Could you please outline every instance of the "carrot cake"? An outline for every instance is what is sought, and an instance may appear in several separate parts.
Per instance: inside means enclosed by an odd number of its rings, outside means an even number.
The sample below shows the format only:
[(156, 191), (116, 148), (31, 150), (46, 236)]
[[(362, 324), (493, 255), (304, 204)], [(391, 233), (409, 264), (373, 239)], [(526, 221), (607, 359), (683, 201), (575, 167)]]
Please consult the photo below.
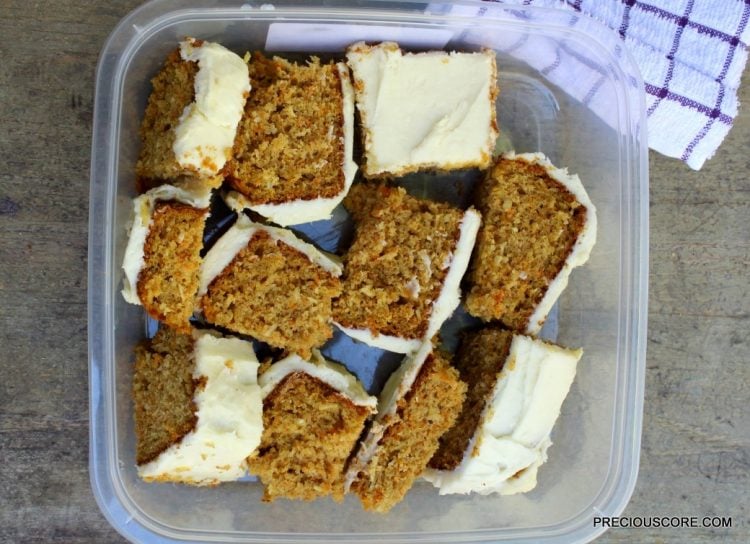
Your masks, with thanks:
[(400, 176), (407, 173), (426, 169), (449, 170), (472, 167), (488, 168), (498, 133), (495, 104), (497, 93), (496, 55), (490, 50), (472, 53), (433, 51), (415, 54), (402, 52), (397, 43), (386, 42), (373, 46), (360, 42), (348, 47), (347, 61), (353, 72), (356, 101), (362, 128), (364, 151), (363, 174), (368, 178)]
[(135, 413), (136, 459), (139, 476), (148, 482), (176, 482), (197, 485), (211, 485), (240, 478), (246, 474), (247, 460), (259, 444), (262, 432), (262, 408), (261, 389), (257, 382), (258, 362), (250, 342), (196, 329), (186, 335), (163, 326), (153, 338), (136, 347), (133, 392)]
[(572, 269), (586, 262), (595, 243), (597, 223), (596, 211), (579, 178), (553, 166), (541, 153), (516, 155), (509, 152), (497, 160), (477, 189), (476, 204), (483, 217), (468, 277), (469, 289), (465, 305), (469, 313), (486, 321), (499, 320), (507, 327), (530, 334), (537, 334), (552, 307), (566, 286)]
[(187, 38), (168, 56), (162, 69), (152, 80), (152, 90), (141, 127), (142, 146), (136, 168), (139, 187), (143, 190), (164, 183), (189, 183), (195, 186), (199, 182), (216, 188), (222, 183), (221, 171), (230, 156), (236, 132), (250, 88), (247, 65), (242, 58), (216, 43)]
[(257, 455), (249, 460), (249, 471), (259, 476), (265, 487), (264, 502), (282, 498), (310, 500), (329, 495), (339, 502), (344, 498), (344, 469), (368, 418), (376, 409), (377, 399), (367, 394), (361, 383), (341, 365), (327, 361), (317, 350), (312, 350), (312, 360), (307, 361), (295, 354), (289, 356), (261, 370), (259, 381), (262, 389), (264, 429)]
[(227, 200), (231, 207), (237, 210), (248, 208), (280, 225), (285, 226), (329, 218), (333, 210), (343, 199), (352, 183), (357, 167), (352, 157), (353, 152), (354, 96), (347, 66), (343, 63), (321, 64), (316, 57), (303, 66), (277, 57), (269, 58), (255, 52), (249, 65), (253, 91), (247, 102), (234, 147), (234, 159), (228, 164), (227, 179), (234, 191)]
[(203, 246), (203, 231), (209, 211), (210, 196), (208, 192), (197, 193), (169, 185), (160, 185), (133, 200), (134, 215), (122, 266), (124, 273), (122, 294), (127, 302), (142, 305), (151, 317), (183, 332), (190, 331), (189, 319), (193, 312), (199, 285), (200, 252)]
[(239, 214), (236, 222), (215, 244), (205, 256), (200, 273), (199, 303), (207, 322), (242, 334), (246, 334), (271, 345), (309, 358), (313, 347), (321, 346), (333, 334), (330, 323), (332, 298), (341, 293), (341, 264), (336, 258), (297, 238), (291, 231), (255, 223), (243, 214)]
[(365, 509), (380, 512), (387, 512), (403, 498), (415, 480), (422, 472), (437, 449), (439, 437), (453, 425), (461, 409), (467, 387), (459, 378), (458, 372), (451, 367), (444, 354), (434, 350), (431, 342), (427, 340), (417, 352), (406, 358), (399, 369), (389, 378), (379, 398), (377, 415), (367, 435), (361, 444), (347, 472), (346, 486), (360, 498)]
[(455, 425), (440, 438), (440, 445), (423, 476), (439, 488), (441, 495), (454, 493), (511, 494), (527, 492), (536, 486), (538, 467), (546, 461), (548, 448), (551, 444), (550, 434), (575, 375), (576, 365), (582, 354), (582, 350), (571, 350), (502, 329), (489, 328), (465, 335), (454, 360), (462, 378), (468, 385), (467, 396)]
[(418, 199), (408, 195), (403, 188), (358, 183), (353, 187), (344, 203), (356, 221), (355, 238), (345, 258), (342, 295), (334, 301), (333, 318), (337, 327), (353, 338), (378, 348), (401, 353), (408, 353), (418, 348), (424, 340), (432, 338), (446, 319), (450, 317), (460, 301), (460, 283), (468, 265), (481, 217), (473, 208), (464, 211), (447, 204)]

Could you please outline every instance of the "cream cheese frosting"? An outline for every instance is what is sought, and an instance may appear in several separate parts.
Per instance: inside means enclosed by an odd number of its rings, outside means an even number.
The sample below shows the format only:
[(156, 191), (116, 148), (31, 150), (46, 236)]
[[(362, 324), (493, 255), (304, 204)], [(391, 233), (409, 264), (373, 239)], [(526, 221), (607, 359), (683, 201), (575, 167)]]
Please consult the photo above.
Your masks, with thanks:
[(201, 209), (209, 208), (211, 194), (209, 188), (205, 187), (191, 191), (186, 189), (169, 185), (161, 185), (139, 196), (133, 200), (133, 219), (125, 252), (122, 265), (124, 273), (122, 294), (125, 300), (130, 303), (140, 305), (141, 303), (137, 293), (137, 285), (138, 277), (145, 263), (144, 258), (144, 248), (150, 227), (156, 203), (160, 201), (177, 201)]
[(409, 353), (418, 349), (423, 342), (419, 339), (413, 339), (384, 334), (375, 334), (369, 329), (362, 329), (344, 326), (334, 321), (334, 325), (345, 334), (353, 339), (371, 346), (388, 351), (398, 353)]
[(547, 460), (547, 451), (551, 443), (550, 434), (575, 376), (577, 363), (583, 350), (570, 350), (522, 335), (514, 335), (506, 360), (490, 397), (485, 404), (479, 423), (460, 464), (453, 471), (426, 470), (422, 476), (440, 490), (440, 494), (464, 494), (475, 492), (483, 495), (497, 493), (506, 495), (529, 491), (535, 487), (537, 470)]
[(197, 62), (199, 67), (194, 80), (195, 100), (184, 109), (175, 130), (173, 152), (178, 163), (184, 168), (196, 171), (203, 176), (215, 175), (225, 164), (231, 153), (237, 127), (244, 111), (245, 102), (251, 88), (247, 66), (242, 58), (217, 43), (199, 41), (189, 37), (180, 43), (180, 55), (183, 60)]
[(295, 225), (315, 221), (329, 219), (334, 209), (342, 202), (352, 185), (357, 169), (357, 165), (353, 158), (354, 120), (354, 93), (351, 82), (348, 68), (345, 63), (337, 63), (336, 66), (341, 84), (343, 99), (343, 137), (344, 150), (342, 166), (344, 177), (344, 186), (340, 193), (332, 197), (321, 197), (305, 200), (295, 200), (281, 203), (267, 204), (253, 204), (243, 195), (235, 191), (226, 192), (224, 199), (228, 206), (235, 211), (240, 212), (245, 209), (250, 209), (281, 226)]
[(366, 436), (361, 442), (356, 454), (351, 463), (345, 478), (345, 488), (347, 492), (360, 471), (366, 466), (374, 454), (378, 444), (385, 432), (392, 423), (392, 419), (398, 407), (398, 401), (408, 393), (426, 360), (433, 350), (433, 345), (431, 341), (425, 341), (411, 354), (406, 356), (397, 370), (391, 374), (379, 396), (377, 414)]
[(415, 54), (403, 53), (397, 43), (385, 42), (373, 47), (360, 42), (349, 47), (346, 58), (354, 74), (356, 99), (365, 137), (365, 157), (364, 174), (369, 177), (388, 174), (400, 174), (427, 168), (449, 169), (488, 165), (498, 133), (495, 118), (496, 68), (494, 52), (463, 53), (435, 51)]
[(206, 485), (235, 480), (245, 475), (247, 470), (246, 459), (259, 445), (263, 427), (261, 390), (257, 378), (259, 364), (250, 342), (230, 337), (220, 337), (206, 331), (195, 331), (195, 366), (193, 378), (204, 382), (204, 387), (197, 387), (194, 399), (197, 421), (195, 428), (178, 442), (167, 449), (154, 460), (138, 467), (139, 476), (148, 481), (167, 481)]
[(240, 213), (236, 222), (214, 245), (204, 257), (201, 267), (198, 297), (205, 295), (211, 282), (228, 266), (240, 251), (245, 248), (255, 234), (260, 231), (266, 232), (271, 238), (288, 246), (302, 253), (314, 264), (322, 268), (331, 275), (337, 277), (342, 274), (342, 265), (340, 259), (334, 255), (325, 253), (314, 246), (297, 238), (291, 231), (252, 222), (248, 217)]
[(542, 299), (530, 317), (525, 332), (534, 335), (538, 334), (542, 327), (547, 316), (555, 303), (568, 284), (570, 274), (573, 269), (586, 263), (596, 242), (597, 234), (597, 218), (596, 209), (589, 197), (578, 175), (570, 175), (566, 169), (556, 168), (543, 153), (526, 153), (517, 155), (513, 152), (503, 154), (503, 158), (511, 160), (522, 160), (528, 163), (542, 166), (550, 177), (565, 186), (586, 209), (586, 221), (575, 243), (557, 276), (550, 282)]
[[(397, 353), (409, 353), (419, 349), (425, 340), (429, 340), (438, 332), (442, 325), (453, 313), (460, 303), (461, 292), (460, 283), (468, 267), (478, 231), (481, 223), (481, 215), (473, 208), (469, 208), (464, 214), (460, 226), (460, 232), (458, 240), (452, 253), (446, 261), (442, 264), (444, 268), (449, 268), (438, 296), (432, 306), (425, 335), (421, 338), (404, 338), (391, 335), (375, 333), (369, 329), (363, 329), (344, 326), (334, 321), (335, 326), (352, 338), (374, 347)], [(432, 263), (428, 255), (423, 255), (422, 259), (429, 269)], [(413, 292), (419, 287), (407, 284), (406, 288)]]
[(292, 354), (281, 360), (272, 364), (266, 371), (262, 373), (259, 379), (263, 398), (273, 391), (278, 384), (287, 376), (299, 372), (307, 374), (327, 384), (347, 398), (355, 404), (370, 408), (374, 411), (377, 405), (377, 398), (369, 395), (357, 378), (342, 365), (329, 361), (323, 357), (319, 350), (313, 349), (311, 359), (307, 361), (296, 354)]

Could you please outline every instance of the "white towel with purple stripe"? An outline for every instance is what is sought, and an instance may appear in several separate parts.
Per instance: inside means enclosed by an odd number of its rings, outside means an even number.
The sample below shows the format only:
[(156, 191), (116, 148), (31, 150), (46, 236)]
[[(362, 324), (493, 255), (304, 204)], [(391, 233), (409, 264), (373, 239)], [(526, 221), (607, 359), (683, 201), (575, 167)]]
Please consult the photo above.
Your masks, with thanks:
[[(750, 0), (578, 0), (506, 0), (501, 3), (563, 8), (583, 13), (607, 25), (622, 37), (641, 71), (645, 83), (649, 147), (668, 156), (679, 158), (697, 171), (713, 155), (727, 134), (738, 111), (737, 89), (747, 60), (750, 37)], [(573, 55), (558, 55), (546, 68), (545, 77), (565, 89), (565, 73), (580, 72), (567, 70), (565, 62), (577, 62)], [(589, 90), (577, 85), (576, 98), (589, 100), (596, 93), (594, 76)], [(474, 9), (479, 17), (489, 9), (456, 5), (453, 9), (460, 9), (465, 15), (467, 9)]]

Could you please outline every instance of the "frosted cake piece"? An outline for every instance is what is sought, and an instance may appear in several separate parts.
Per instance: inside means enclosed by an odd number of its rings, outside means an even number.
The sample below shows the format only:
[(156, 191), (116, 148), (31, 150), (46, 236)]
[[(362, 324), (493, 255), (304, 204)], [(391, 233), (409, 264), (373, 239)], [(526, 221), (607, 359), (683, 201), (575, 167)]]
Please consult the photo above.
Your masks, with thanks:
[(312, 358), (308, 361), (294, 354), (263, 368), (259, 379), (264, 401), (264, 429), (258, 454), (249, 460), (249, 471), (259, 476), (265, 487), (264, 500), (269, 502), (279, 498), (310, 500), (329, 495), (338, 502), (343, 499), (345, 466), (370, 415), (376, 411), (377, 399), (369, 395), (357, 378), (342, 365), (328, 361), (316, 350), (312, 350)]
[(321, 64), (316, 57), (306, 64), (296, 64), (278, 57), (268, 58), (257, 52), (249, 63), (250, 76), (253, 83), (253, 91), (247, 101), (244, 115), (240, 123), (234, 149), (234, 158), (227, 166), (227, 181), (233, 190), (225, 200), (236, 212), (248, 208), (281, 226), (294, 225), (328, 218), (347, 193), (356, 173), (357, 166), (353, 159), (354, 96), (348, 68), (344, 63)]
[(143, 191), (163, 183), (177, 184), (194, 187), (199, 185), (217, 188), (224, 179), (221, 172), (231, 155), (238, 124), (242, 116), (246, 100), (251, 89), (247, 66), (243, 59), (219, 44), (186, 37), (168, 57), (159, 73), (152, 80), (152, 88), (140, 130), (142, 145), (136, 168), (139, 190)]
[(356, 229), (354, 240), (344, 259), (343, 292), (333, 303), (333, 320), (337, 327), (351, 337), (372, 346), (399, 353), (408, 353), (418, 349), (421, 344), (435, 335), (445, 320), (449, 318), (460, 302), (460, 282), (467, 268), (480, 222), (480, 215), (472, 208), (465, 211), (447, 204), (414, 198), (401, 188), (359, 183), (353, 187), (344, 203), (355, 219)]
[(467, 396), (455, 425), (440, 438), (440, 445), (423, 476), (441, 490), (440, 495), (456, 493), (464, 494), (473, 492), (484, 495), (494, 493), (506, 495), (527, 492), (536, 486), (538, 469), (547, 459), (547, 451), (551, 444), (550, 435), (575, 375), (577, 363), (582, 354), (582, 350), (571, 350), (530, 337), (499, 329), (488, 328), (465, 336), (453, 361), (468, 386)]
[(194, 330), (189, 334), (182, 334), (165, 327), (159, 330), (153, 339), (141, 344), (136, 348), (133, 387), (135, 414), (136, 458), (139, 476), (148, 482), (173, 482), (197, 485), (211, 485), (240, 478), (246, 474), (247, 459), (259, 445), (262, 431), (262, 410), (261, 389), (257, 382), (258, 363), (251, 343), (236, 338), (220, 336), (216, 333)]
[(466, 388), (444, 353), (433, 350), (432, 342), (426, 341), (415, 353), (406, 357), (399, 368), (391, 375), (379, 397), (377, 415), (366, 436), (361, 443), (347, 473), (346, 488), (360, 497), (364, 509), (384, 513), (402, 500), (437, 449), (439, 437), (454, 424), (463, 404)]
[(509, 152), (497, 160), (477, 189), (474, 200), (483, 218), (467, 279), (469, 288), (465, 303), (467, 312), (486, 321), (500, 320), (506, 327), (529, 334), (537, 334), (554, 304), (567, 285), (571, 270), (587, 261), (596, 241), (597, 221), (596, 210), (578, 176), (568, 174), (567, 170), (556, 168), (542, 153), (517, 155)]
[(124, 273), (122, 295), (127, 302), (143, 306), (149, 316), (183, 332), (190, 332), (189, 318), (192, 316), (199, 285), (200, 252), (203, 246), (203, 234), (206, 220), (209, 214), (210, 195), (208, 190), (193, 192), (169, 185), (160, 185), (133, 200), (133, 217), (122, 265)]
[(301, 240), (288, 230), (252, 222), (247, 216), (240, 214), (236, 222), (211, 248), (205, 256), (200, 272), (199, 305), (207, 322), (252, 337), (306, 358), (311, 357), (311, 349), (321, 345), (333, 335), (331, 325), (332, 299), (340, 294), (342, 267), (336, 257), (322, 252), (312, 245)]
[(367, 178), (393, 177), (420, 170), (450, 170), (473, 167), (484, 168), (489, 166), (498, 133), (495, 109), (497, 82), (495, 54), (490, 50), (472, 53), (433, 51), (415, 54), (402, 52), (397, 43), (386, 42), (373, 46), (360, 42), (347, 48), (347, 61), (353, 72), (355, 95), (363, 133), (364, 160), (363, 173)]

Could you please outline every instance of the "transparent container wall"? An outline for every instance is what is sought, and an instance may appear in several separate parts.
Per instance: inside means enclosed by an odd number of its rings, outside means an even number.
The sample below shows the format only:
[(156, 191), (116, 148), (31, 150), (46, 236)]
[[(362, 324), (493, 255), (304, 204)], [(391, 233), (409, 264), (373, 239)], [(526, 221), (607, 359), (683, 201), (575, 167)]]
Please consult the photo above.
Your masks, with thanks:
[[(405, 539), (444, 540), (558, 537), (567, 532), (589, 539), (593, 509), (623, 508), (632, 489), (633, 471), (638, 467), (630, 452), (640, 433), (638, 382), (644, 362), (638, 358), (644, 294), (638, 292), (646, 261), (642, 220), (644, 186), (639, 101), (633, 98), (626, 73), (618, 67), (618, 52), (571, 26), (558, 12), (498, 12), (482, 18), (369, 11), (277, 9), (273, 10), (184, 10), (153, 25), (131, 29), (114, 70), (109, 127), (95, 127), (95, 138), (108, 144), (111, 180), (98, 180), (106, 189), (107, 197), (99, 197), (105, 209), (96, 221), (111, 222), (111, 228), (96, 224), (92, 210), (92, 248), (110, 273), (92, 284), (102, 286), (102, 294), (93, 293), (94, 317), (101, 315), (104, 339), (92, 338), (92, 381), (92, 410), (102, 419), (92, 423), (92, 461), (100, 464), (92, 477), (104, 511), (122, 532), (143, 538), (151, 532), (170, 538), (204, 540), (318, 538)], [(348, 496), (342, 505), (330, 501), (261, 503), (262, 486), (251, 480), (209, 488), (146, 484), (138, 479), (135, 467), (131, 391), (133, 346), (148, 333), (142, 310), (122, 300), (120, 264), (126, 243), (138, 146), (138, 129), (149, 91), (148, 82), (177, 42), (187, 35), (220, 42), (237, 52), (269, 49), (291, 53), (310, 52), (340, 56), (346, 44), (358, 40), (397, 39), (413, 48), (496, 49), (499, 72), (498, 120), (502, 134), (498, 146), (518, 152), (542, 152), (580, 176), (598, 210), (598, 240), (588, 265), (575, 271), (544, 334), (564, 345), (585, 348), (577, 376), (553, 433), (548, 462), (540, 469), (537, 488), (520, 496), (440, 496), (428, 483), (418, 482), (403, 501), (386, 516), (365, 513), (356, 499)], [(596, 96), (588, 101), (557, 85), (533, 55), (574, 51), (582, 71), (564, 76), (586, 88), (596, 76)], [(372, 391), (379, 383), (372, 361), (358, 370)], [(96, 148), (91, 176), (108, 170), (99, 165)], [(97, 227), (109, 241), (97, 243)]]

